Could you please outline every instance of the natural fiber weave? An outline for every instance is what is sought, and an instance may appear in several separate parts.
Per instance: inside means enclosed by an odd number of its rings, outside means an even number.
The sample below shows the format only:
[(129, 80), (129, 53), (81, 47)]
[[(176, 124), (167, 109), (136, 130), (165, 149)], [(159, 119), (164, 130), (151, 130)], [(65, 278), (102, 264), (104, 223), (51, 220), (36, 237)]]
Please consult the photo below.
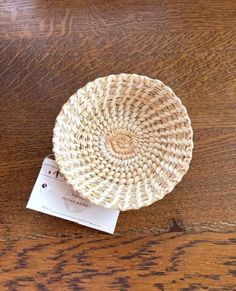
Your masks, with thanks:
[(166, 86), (160, 81), (133, 74), (120, 74), (96, 79), (77, 91), (62, 108), (56, 120), (53, 137), (53, 151), (61, 172), (65, 177), (68, 183), (85, 198), (98, 205), (108, 208), (114, 208), (122, 210), (134, 209), (149, 205), (162, 198), (173, 189), (176, 184), (180, 181), (188, 169), (192, 154), (193, 144), (191, 123), (185, 108), (170, 88)]

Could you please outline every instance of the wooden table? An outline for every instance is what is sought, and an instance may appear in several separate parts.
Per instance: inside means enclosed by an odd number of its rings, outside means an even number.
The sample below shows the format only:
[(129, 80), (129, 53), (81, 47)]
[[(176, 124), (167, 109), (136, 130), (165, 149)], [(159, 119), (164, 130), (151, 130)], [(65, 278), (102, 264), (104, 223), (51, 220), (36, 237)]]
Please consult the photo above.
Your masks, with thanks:
[[(235, 0), (175, 1), (134, 0), (106, 1), (93, 0), (57, 1), (2, 0), (0, 4), (0, 142), (1, 146), (0, 157), (0, 290), (198, 290), (232, 290), (236, 289), (236, 92), (235, 72), (236, 22), (236, 4)], [(136, 73), (160, 79), (172, 88), (187, 107), (193, 125), (195, 148), (190, 170), (179, 185), (161, 201), (141, 210), (121, 213), (115, 235), (109, 235), (60, 219), (25, 209), (27, 202), (44, 157), (52, 151), (52, 131), (55, 119), (65, 101), (80, 87), (97, 77), (121, 72)]]

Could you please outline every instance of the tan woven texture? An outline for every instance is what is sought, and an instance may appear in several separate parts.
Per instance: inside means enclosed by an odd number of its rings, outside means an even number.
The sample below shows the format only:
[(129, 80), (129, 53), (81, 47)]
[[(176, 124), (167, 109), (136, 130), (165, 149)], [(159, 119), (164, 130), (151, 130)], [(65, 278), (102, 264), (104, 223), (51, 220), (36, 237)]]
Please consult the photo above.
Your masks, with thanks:
[(77, 91), (62, 108), (56, 120), (53, 136), (53, 151), (61, 172), (65, 177), (68, 183), (85, 198), (98, 205), (108, 208), (115, 208), (121, 210), (135, 209), (149, 205), (156, 201), (161, 199), (174, 188), (188, 170), (192, 155), (193, 143), (193, 136), (191, 123), (186, 110), (179, 99), (171, 89), (158, 80), (151, 79), (147, 77), (134, 74), (120, 74), (99, 78)]

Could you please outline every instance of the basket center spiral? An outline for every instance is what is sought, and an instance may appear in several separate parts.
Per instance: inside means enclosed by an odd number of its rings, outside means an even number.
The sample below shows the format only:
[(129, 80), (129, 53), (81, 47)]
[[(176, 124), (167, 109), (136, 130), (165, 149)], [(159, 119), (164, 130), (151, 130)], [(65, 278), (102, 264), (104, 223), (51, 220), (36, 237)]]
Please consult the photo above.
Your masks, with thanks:
[(112, 148), (114, 152), (121, 155), (134, 154), (136, 150), (135, 149), (135, 144), (134, 139), (131, 134), (125, 133), (118, 133), (109, 138), (109, 140)]

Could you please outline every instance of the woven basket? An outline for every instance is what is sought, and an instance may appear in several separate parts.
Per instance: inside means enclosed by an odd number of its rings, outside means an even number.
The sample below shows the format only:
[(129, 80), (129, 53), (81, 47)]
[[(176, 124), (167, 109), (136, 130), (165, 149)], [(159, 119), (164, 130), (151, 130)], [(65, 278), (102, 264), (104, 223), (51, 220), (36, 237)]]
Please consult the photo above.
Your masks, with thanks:
[(191, 123), (185, 108), (170, 88), (166, 86), (160, 81), (133, 74), (120, 74), (96, 79), (77, 91), (62, 108), (56, 120), (53, 136), (53, 151), (60, 170), (69, 184), (85, 198), (98, 205), (108, 208), (113, 208), (121, 210), (135, 209), (149, 205), (162, 198), (173, 189), (187, 171), (191, 160), (193, 147)]

